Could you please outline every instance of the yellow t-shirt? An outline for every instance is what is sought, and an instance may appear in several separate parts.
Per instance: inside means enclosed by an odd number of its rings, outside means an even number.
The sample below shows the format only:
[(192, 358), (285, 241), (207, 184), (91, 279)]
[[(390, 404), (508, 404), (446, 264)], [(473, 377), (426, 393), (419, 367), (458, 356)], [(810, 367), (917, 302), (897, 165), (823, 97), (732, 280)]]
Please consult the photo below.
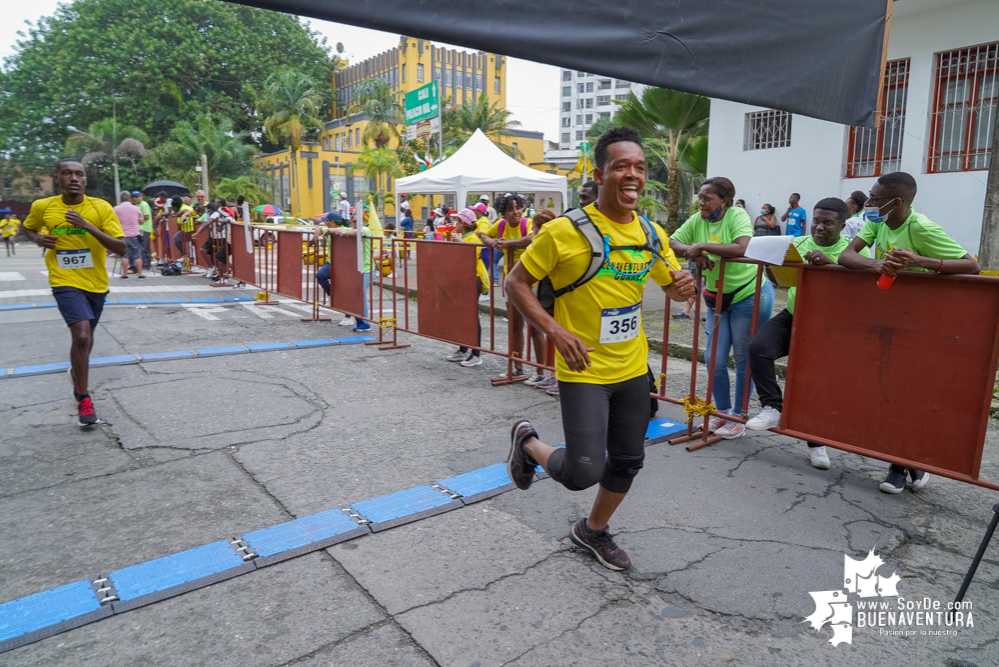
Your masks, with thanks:
[[(180, 209), (177, 220), (180, 230), (184, 232), (193, 232), (195, 228), (195, 224), (197, 217), (194, 209), (191, 205), (183, 204)], [(190, 213), (181, 223), (181, 218), (186, 210)]]
[[(480, 251), (476, 249), (476, 275), (482, 282), (482, 289), (487, 291), (490, 284), (489, 276), (484, 263), (481, 258)], [(481, 246), (481, 242), (474, 232), (469, 232), (462, 236), (462, 242), (475, 244)]]
[[(490, 227), (482, 232), (487, 236), (494, 238), (501, 238), (509, 240), (515, 240), (531, 234), (532, 230), (531, 220), (527, 218), (523, 218), (523, 223), (514, 225), (504, 222), (502, 218), (498, 218)], [(508, 274), (513, 267), (522, 256), (526, 248), (518, 248), (512, 250), (512, 258), (510, 249), (503, 251), (506, 258), (504, 265), (504, 275)], [(501, 221), (505, 227), (501, 237), (499, 230)], [(521, 226), (527, 233), (521, 234)]]
[[(105, 293), (109, 289), (107, 272), (105, 264), (106, 252), (104, 246), (90, 234), (66, 221), (65, 216), (71, 207), (96, 228), (112, 237), (123, 238), (123, 232), (119, 221), (111, 205), (100, 199), (85, 197), (81, 204), (71, 206), (64, 203), (61, 195), (35, 201), (23, 224), (26, 229), (40, 231), (45, 228), (58, 237), (55, 249), (46, 251), (46, 263), (49, 273), (50, 287), (68, 286), (94, 293)], [(93, 265), (86, 268), (66, 268), (61, 265), (60, 258), (72, 257), (78, 261), (88, 250), (90, 254), (89, 261)], [(68, 255), (64, 251), (77, 251)]]
[(16, 234), (21, 224), (20, 221), (15, 218), (4, 220), (0, 220), (0, 228), (2, 228), (2, 236), (5, 238)]
[[(556, 354), (556, 370), (559, 381), (608, 384), (626, 381), (647, 373), (648, 344), (641, 324), (641, 305), (644, 286), (650, 275), (659, 285), (665, 286), (673, 282), (668, 270), (679, 270), (679, 265), (668, 244), (668, 236), (658, 224), (650, 223), (663, 246), (661, 253), (668, 266), (648, 251), (612, 250), (609, 260), (622, 273), (639, 273), (652, 262), (651, 270), (640, 278), (628, 278), (618, 275), (606, 265), (592, 280), (555, 300), (555, 318), (560, 324), (580, 337), (587, 346), (596, 349), (589, 354), (592, 365), (581, 373), (570, 371), (561, 354)], [(549, 276), (555, 289), (560, 289), (579, 279), (590, 265), (591, 246), (566, 217), (560, 217), (545, 224), (521, 258), (524, 268), (535, 278)], [(645, 245), (646, 239), (637, 215), (626, 225), (613, 222), (591, 205), (584, 208), (603, 236), (610, 236), (610, 246)]]

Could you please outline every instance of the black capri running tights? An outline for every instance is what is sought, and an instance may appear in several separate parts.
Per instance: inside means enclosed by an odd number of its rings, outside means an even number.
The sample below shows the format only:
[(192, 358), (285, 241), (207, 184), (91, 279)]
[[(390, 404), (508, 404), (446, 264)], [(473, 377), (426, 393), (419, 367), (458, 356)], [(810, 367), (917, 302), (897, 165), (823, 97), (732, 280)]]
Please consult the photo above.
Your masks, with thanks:
[(645, 437), (650, 419), (650, 392), (648, 377), (644, 374), (623, 382), (605, 385), (559, 381), (560, 400), (566, 447), (556, 449), (548, 459), (549, 476), (570, 490), (582, 490), (599, 482), (608, 492), (627, 493), (634, 478), (643, 466)]

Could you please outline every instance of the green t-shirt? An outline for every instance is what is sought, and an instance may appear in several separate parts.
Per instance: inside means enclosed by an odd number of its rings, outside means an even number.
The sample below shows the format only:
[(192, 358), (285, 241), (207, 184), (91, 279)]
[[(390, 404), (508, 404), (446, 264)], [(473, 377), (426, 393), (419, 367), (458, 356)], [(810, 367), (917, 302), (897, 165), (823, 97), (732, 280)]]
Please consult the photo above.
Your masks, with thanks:
[(140, 231), (150, 233), (153, 231), (151, 209), (148, 203), (143, 199), (138, 206), (142, 214), (143, 218), (139, 225)]
[[(844, 236), (840, 236), (839, 241), (831, 246), (821, 246), (816, 243), (810, 235), (798, 237), (794, 242), (799, 254), (804, 258), (805, 254), (812, 250), (818, 250), (822, 252), (835, 262), (838, 261), (839, 255), (847, 248), (852, 240)], [(787, 303), (786, 307), (789, 313), (793, 315), (796, 295), (796, 287), (790, 287), (788, 290)], [(859, 254), (866, 257), (871, 257), (868, 249), (864, 247)]]
[(363, 225), (362, 232), (364, 237), (363, 246), (363, 256), (364, 266), (363, 272), (366, 274), (370, 274), (371, 270), (371, 230), (369, 226)]
[[(941, 227), (923, 215), (913, 211), (904, 223), (896, 230), (890, 229), (886, 223), (867, 222), (857, 237), (862, 239), (869, 245), (874, 245), (873, 258), (884, 259), (890, 250), (896, 248), (906, 248), (923, 257), (938, 259), (961, 259), (968, 253), (965, 249), (947, 235)], [(928, 269), (915, 268), (908, 270), (929, 271)]]
[[(713, 223), (705, 220), (697, 212), (686, 220), (671, 238), (688, 245), (699, 243), (724, 244), (734, 243), (737, 238), (753, 236), (753, 226), (749, 215), (743, 208), (732, 206), (721, 219)], [(738, 290), (732, 302), (738, 302), (754, 294), (757, 266), (750, 264), (726, 263), (724, 285), (726, 294)], [(716, 263), (713, 269), (703, 271), (709, 291), (715, 292), (720, 266), (719, 257), (705, 252), (705, 255)]]

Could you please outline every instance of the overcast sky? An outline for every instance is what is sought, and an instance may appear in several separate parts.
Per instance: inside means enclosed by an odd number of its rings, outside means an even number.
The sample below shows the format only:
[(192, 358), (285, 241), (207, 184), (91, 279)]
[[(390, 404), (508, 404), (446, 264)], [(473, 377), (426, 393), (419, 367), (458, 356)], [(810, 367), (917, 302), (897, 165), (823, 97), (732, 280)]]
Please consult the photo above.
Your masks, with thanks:
[[(559, 69), (551, 66), (510, 58), (508, 62), (507, 105), (524, 129), (544, 132), (548, 140), (558, 140)], [(398, 35), (322, 21), (307, 19), (313, 28), (326, 37), (331, 49), (338, 41), (344, 44), (345, 54), (353, 64), (396, 46), (399, 40)], [(25, 29), (25, 21), (35, 21), (54, 12), (58, 4), (57, 0), (33, 0), (29, 1), (1, 0), (3, 19), (0, 23), (0, 61), (14, 53), (14, 47), (19, 38), (16, 33)]]

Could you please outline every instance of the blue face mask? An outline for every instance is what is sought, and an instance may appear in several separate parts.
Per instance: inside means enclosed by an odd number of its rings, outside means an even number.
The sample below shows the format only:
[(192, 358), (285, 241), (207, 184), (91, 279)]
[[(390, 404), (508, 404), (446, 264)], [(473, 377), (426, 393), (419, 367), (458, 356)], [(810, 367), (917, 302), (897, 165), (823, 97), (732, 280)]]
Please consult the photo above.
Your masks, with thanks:
[(761, 215), (765, 215), (769, 212), (765, 209), (761, 209), (760, 212)]
[(719, 206), (716, 210), (706, 217), (702, 216), (702, 218), (710, 222), (714, 222), (719, 220), (723, 214), (723, 206)]
[[(884, 207), (870, 206), (865, 206), (865, 216), (867, 220), (876, 223), (884, 223), (887, 217), (886, 215), (882, 215), (881, 210)], [(885, 205), (886, 207), (893, 202), (894, 198)]]

